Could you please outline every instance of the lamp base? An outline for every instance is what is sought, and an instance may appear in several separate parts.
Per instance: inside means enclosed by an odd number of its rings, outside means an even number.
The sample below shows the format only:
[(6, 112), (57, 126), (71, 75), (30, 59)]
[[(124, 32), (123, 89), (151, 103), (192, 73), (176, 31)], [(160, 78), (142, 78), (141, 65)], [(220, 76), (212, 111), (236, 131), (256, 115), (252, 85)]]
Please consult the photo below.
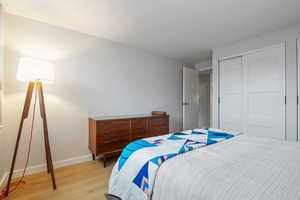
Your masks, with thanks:
[(52, 159), (50, 147), (47, 123), (45, 106), (43, 90), (42, 82), (38, 81), (34, 82), (29, 82), (27, 91), (24, 105), (21, 119), (19, 127), (18, 134), (15, 146), (15, 148), (12, 160), (10, 171), (6, 188), (5, 195), (7, 197), (9, 193), (10, 186), (13, 173), (19, 146), (20, 140), (22, 134), (23, 124), (24, 122), (28, 117), (33, 92), (35, 87), (37, 87), (37, 90), (36, 90), (38, 97), (40, 108), (40, 112), (43, 123), (44, 139), (45, 146), (45, 150), (47, 165), (47, 170), (51, 175), (53, 189), (56, 190), (56, 183)]

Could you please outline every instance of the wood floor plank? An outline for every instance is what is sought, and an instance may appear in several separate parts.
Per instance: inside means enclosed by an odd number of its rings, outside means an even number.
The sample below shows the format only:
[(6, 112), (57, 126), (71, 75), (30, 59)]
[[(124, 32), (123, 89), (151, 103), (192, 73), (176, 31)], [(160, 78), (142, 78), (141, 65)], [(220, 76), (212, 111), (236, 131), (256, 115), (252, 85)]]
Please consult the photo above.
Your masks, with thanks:
[(97, 161), (90, 161), (74, 165), (61, 168), (55, 169), (55, 174), (58, 188), (55, 192), (52, 188), (51, 180), (49, 175), (45, 172), (40, 173), (31, 175), (25, 177), (26, 184), (20, 186), (17, 190), (10, 194), (6, 200), (63, 200), (67, 199), (73, 200), (77, 199), (86, 200), (105, 200), (104, 194), (107, 193), (107, 188), (108, 182), (111, 172), (113, 166), (115, 161), (109, 162), (107, 167), (103, 169), (103, 165), (100, 161), (96, 160)]

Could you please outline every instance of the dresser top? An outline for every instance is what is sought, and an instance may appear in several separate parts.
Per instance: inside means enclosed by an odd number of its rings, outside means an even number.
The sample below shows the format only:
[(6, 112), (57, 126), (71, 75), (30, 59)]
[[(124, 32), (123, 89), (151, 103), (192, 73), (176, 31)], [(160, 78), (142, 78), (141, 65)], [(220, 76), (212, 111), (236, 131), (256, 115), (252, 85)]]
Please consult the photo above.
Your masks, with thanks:
[(122, 115), (106, 116), (100, 116), (90, 117), (90, 119), (95, 120), (106, 120), (119, 119), (134, 118), (141, 118), (148, 117), (157, 116), (159, 115), (145, 114), (137, 114), (135, 115)]

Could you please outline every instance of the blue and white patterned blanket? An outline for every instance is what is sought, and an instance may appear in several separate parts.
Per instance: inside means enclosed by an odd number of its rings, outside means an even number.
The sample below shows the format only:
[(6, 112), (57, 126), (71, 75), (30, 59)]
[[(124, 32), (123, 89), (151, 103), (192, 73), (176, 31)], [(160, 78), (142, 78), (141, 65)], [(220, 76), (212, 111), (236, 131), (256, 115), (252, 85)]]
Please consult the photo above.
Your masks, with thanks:
[(183, 153), (208, 145), (213, 144), (233, 137), (237, 134), (230, 131), (230, 133), (223, 130), (210, 128), (208, 129), (197, 129), (184, 131), (155, 137), (147, 138), (135, 141), (129, 144), (125, 147), (113, 169), (109, 184), (109, 193), (117, 196), (124, 200), (147, 200), (151, 198), (152, 190), (158, 168), (162, 163), (168, 159)]

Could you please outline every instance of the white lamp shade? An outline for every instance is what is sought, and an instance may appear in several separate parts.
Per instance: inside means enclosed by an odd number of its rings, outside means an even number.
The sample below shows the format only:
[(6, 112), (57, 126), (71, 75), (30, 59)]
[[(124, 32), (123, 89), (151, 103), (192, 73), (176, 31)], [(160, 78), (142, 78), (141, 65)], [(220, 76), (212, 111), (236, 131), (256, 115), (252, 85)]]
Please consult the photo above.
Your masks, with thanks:
[(45, 83), (52, 83), (54, 80), (54, 68), (52, 63), (42, 60), (32, 58), (28, 57), (21, 57), (17, 72), (17, 80), (22, 81), (29, 82), (33, 82), (37, 80), (41, 81)]

